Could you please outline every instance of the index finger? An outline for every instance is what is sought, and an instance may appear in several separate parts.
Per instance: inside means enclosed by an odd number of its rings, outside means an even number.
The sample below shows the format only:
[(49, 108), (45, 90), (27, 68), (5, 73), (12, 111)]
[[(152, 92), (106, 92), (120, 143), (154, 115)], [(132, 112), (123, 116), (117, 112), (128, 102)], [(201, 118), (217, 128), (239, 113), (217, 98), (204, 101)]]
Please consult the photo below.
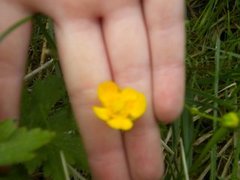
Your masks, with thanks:
[(94, 177), (98, 179), (129, 179), (129, 174), (124, 150), (122, 146), (122, 141), (121, 134), (117, 131), (111, 129), (97, 119), (93, 113), (92, 108), (97, 102), (96, 92), (97, 86), (100, 82), (111, 79), (111, 75), (104, 46), (104, 42), (102, 37), (100, 25), (96, 19), (79, 18), (77, 22), (71, 19), (67, 21), (56, 24), (56, 34), (63, 72), (70, 99), (80, 130), (88, 157), (89, 164)]

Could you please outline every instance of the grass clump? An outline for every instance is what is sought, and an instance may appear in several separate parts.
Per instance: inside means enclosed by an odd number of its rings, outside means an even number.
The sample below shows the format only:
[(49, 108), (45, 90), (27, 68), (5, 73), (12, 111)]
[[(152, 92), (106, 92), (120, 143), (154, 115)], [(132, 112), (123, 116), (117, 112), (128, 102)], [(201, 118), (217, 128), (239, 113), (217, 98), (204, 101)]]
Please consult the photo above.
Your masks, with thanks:
[[(189, 0), (185, 2), (187, 7), (186, 24), (186, 30), (187, 36), (186, 43), (187, 47), (186, 54), (186, 71), (187, 75), (186, 86), (186, 107), (182, 115), (173, 125), (165, 127), (167, 130), (162, 133), (165, 138), (165, 142), (175, 154), (166, 153), (166, 174), (165, 179), (200, 179), (239, 179), (239, 167), (238, 163), (239, 159), (239, 129), (238, 125), (235, 129), (224, 128), (220, 122), (210, 120), (224, 117), (228, 112), (239, 112), (239, 91), (240, 69), (239, 65), (240, 35), (239, 21), (240, 15), (240, 5), (238, 1), (216, 1), (218, 0), (202, 1)], [(197, 108), (198, 113), (192, 113), (189, 109), (189, 107)], [(183, 147), (185, 155), (180, 154)], [(183, 169), (187, 169), (188, 173)], [(186, 159), (183, 162), (182, 158)], [(183, 145), (181, 147), (181, 140)]]

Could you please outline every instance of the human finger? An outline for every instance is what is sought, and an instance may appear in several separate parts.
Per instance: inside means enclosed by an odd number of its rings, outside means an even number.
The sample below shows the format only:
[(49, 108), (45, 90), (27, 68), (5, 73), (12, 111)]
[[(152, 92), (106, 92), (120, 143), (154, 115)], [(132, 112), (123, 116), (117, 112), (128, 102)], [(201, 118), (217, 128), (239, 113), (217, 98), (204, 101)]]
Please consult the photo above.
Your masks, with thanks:
[(111, 129), (104, 123), (98, 120), (93, 113), (92, 108), (97, 103), (96, 92), (97, 87), (100, 82), (111, 79), (111, 75), (104, 46), (100, 25), (96, 19), (80, 19), (72, 21), (70, 20), (58, 23), (55, 28), (56, 32), (62, 68), (71, 102), (80, 130), (88, 156), (89, 163), (92, 171), (93, 176), (97, 179), (129, 179), (129, 175), (124, 151), (122, 144), (121, 136), (119, 132)]
[[(30, 37), (31, 26), (29, 22), (28, 24), (23, 25), (16, 29), (10, 34), (5, 37), (0, 43), (0, 120), (8, 118), (18, 119), (19, 115), (19, 110), (22, 81), (24, 73), (25, 62), (26, 58), (28, 45)], [(0, 33), (2, 33), (15, 23), (20, 20), (30, 15), (24, 8), (17, 4), (10, 1), (0, 1), (0, 15), (1, 19), (0, 24)]]
[(127, 5), (105, 15), (103, 19), (103, 30), (112, 71), (114, 79), (121, 87), (132, 87), (145, 94), (147, 98), (147, 102), (148, 106), (147, 111), (141, 119), (135, 122), (133, 129), (123, 134), (126, 151), (130, 168), (131, 176), (134, 179), (159, 179), (163, 172), (163, 164), (159, 130), (153, 115), (151, 97), (152, 99), (151, 88), (151, 77), (150, 60), (148, 50), (148, 45), (147, 36), (145, 28), (140, 4), (136, 0), (136, 3)]
[(155, 112), (159, 119), (165, 122), (169, 122), (175, 119), (180, 113), (182, 109), (183, 104), (184, 90), (184, 47), (185, 49), (184, 40), (184, 4), (183, 0), (176, 0), (172, 1), (162, 0), (147, 0), (143, 2), (144, 4), (144, 9), (146, 22), (149, 35), (150, 44), (151, 50), (152, 64), (153, 74), (153, 96)]

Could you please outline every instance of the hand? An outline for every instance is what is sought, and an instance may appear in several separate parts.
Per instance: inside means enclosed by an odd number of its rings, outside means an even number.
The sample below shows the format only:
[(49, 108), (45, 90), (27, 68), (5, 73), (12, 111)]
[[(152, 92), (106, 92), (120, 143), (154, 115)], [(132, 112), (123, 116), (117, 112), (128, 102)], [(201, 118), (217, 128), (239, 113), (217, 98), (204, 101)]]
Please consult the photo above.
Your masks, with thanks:
[[(184, 14), (183, 1), (179, 0), (170, 1), (164, 0), (147, 0), (143, 1), (131, 0), (54, 0), (50, 1), (46, 0), (39, 1), (35, 0), (1, 0), (0, 5), (0, 32), (19, 20), (36, 12), (41, 12), (51, 17), (54, 21), (58, 47), (65, 80), (72, 105), (84, 142), (93, 176), (97, 179), (110, 180), (124, 180), (159, 179), (163, 174), (163, 156), (161, 148), (159, 130), (156, 119), (166, 122), (170, 122), (180, 114), (182, 108), (184, 91)], [(92, 106), (96, 104), (96, 91), (98, 83), (112, 79), (122, 87), (130, 86), (145, 94), (148, 100), (148, 109), (144, 116), (137, 122), (132, 130), (124, 133), (111, 129), (95, 117), (92, 111)], [(18, 118), (19, 111), (20, 92), (31, 26), (30, 22), (16, 30), (0, 44), (0, 119), (8, 117)]]

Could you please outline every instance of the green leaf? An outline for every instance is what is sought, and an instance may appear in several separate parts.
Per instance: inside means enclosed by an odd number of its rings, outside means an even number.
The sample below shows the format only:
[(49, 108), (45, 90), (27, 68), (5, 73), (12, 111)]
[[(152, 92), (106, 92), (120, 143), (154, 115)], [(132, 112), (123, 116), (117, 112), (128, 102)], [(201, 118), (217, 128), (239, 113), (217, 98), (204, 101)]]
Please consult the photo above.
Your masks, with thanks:
[(16, 128), (16, 124), (11, 120), (5, 120), (1, 122), (0, 123), (0, 133), (1, 131), (0, 136), (0, 142), (4, 140), (10, 136), (14, 132)]
[(65, 180), (64, 175), (63, 169), (61, 161), (59, 151), (60, 153), (60, 150), (52, 149), (52, 147), (48, 147), (46, 152), (47, 152), (49, 158), (43, 165), (43, 170), (45, 177), (51, 177), (51, 179), (61, 180)]
[(43, 173), (45, 177), (51, 177), (54, 179), (61, 179), (64, 175), (60, 157), (59, 152), (63, 150), (67, 163), (77, 167), (82, 170), (89, 171), (86, 155), (79, 135), (74, 117), (69, 103), (66, 97), (66, 92), (63, 81), (62, 79), (55, 75), (53, 75), (41, 80), (36, 81), (32, 87), (31, 91), (25, 89), (23, 96), (21, 120), (21, 123), (29, 127), (46, 127), (48, 130), (56, 132), (56, 135), (53, 141), (39, 150), (37, 154), (40, 154), (30, 161), (24, 163), (29, 173), (32, 173), (38, 169), (42, 167), (43, 169)]
[(61, 107), (61, 108), (57, 110), (52, 114), (48, 117), (48, 128), (56, 132), (62, 133), (67, 132), (65, 133), (72, 131), (77, 131), (76, 121), (75, 120), (72, 113), (70, 106), (66, 105), (68, 106)]
[[(6, 131), (5, 138), (7, 133), (8, 134), (8, 138), (2, 139), (0, 142), (0, 165), (9, 165), (31, 160), (35, 155), (34, 151), (51, 141), (55, 134), (55, 133), (49, 131), (45, 131), (40, 129), (36, 129), (28, 130), (26, 128), (22, 127), (17, 129), (16, 127), (13, 128), (13, 125), (7, 125), (12, 128), (10, 128), (12, 133), (9, 137), (9, 131)], [(9, 123), (1, 123), (0, 126), (0, 130), (4, 126)]]
[(26, 162), (25, 164), (29, 172), (32, 173), (38, 168), (40, 167), (44, 167), (44, 173), (45, 177), (47, 177), (51, 176), (57, 178), (61, 177), (63, 175), (63, 171), (61, 163), (61, 159), (59, 155), (59, 151), (63, 151), (66, 159), (67, 163), (75, 166), (82, 170), (89, 172), (88, 162), (87, 161), (87, 157), (82, 143), (78, 133), (76, 134), (70, 131), (67, 133), (62, 133), (64, 134), (57, 133), (56, 136), (52, 142), (46, 146), (40, 149), (38, 152), (39, 155), (30, 161)]
[(62, 79), (56, 76), (49, 76), (49, 77), (45, 79), (42, 81), (37, 81), (34, 86), (33, 89), (33, 94), (32, 99), (33, 97), (33, 102), (39, 102), (35, 105), (40, 109), (40, 112), (44, 114), (44, 115), (49, 112), (49, 111), (58, 100), (64, 96), (65, 90), (63, 84)]
[(47, 118), (55, 104), (59, 101), (64, 97), (66, 93), (63, 81), (62, 79), (54, 75), (52, 75), (43, 80), (35, 82), (31, 91), (32, 92), (28, 92), (26, 88), (23, 93), (23, 94), (21, 110), (21, 124), (28, 127), (41, 127), (46, 128), (48, 127), (48, 123)]
[(59, 149), (63, 151), (66, 159), (69, 164), (76, 165), (81, 168), (87, 171), (89, 171), (88, 163), (87, 160), (87, 156), (80, 137), (79, 138), (79, 134), (71, 134), (71, 132), (68, 134), (63, 134), (56, 137), (53, 142), (55, 146)]

